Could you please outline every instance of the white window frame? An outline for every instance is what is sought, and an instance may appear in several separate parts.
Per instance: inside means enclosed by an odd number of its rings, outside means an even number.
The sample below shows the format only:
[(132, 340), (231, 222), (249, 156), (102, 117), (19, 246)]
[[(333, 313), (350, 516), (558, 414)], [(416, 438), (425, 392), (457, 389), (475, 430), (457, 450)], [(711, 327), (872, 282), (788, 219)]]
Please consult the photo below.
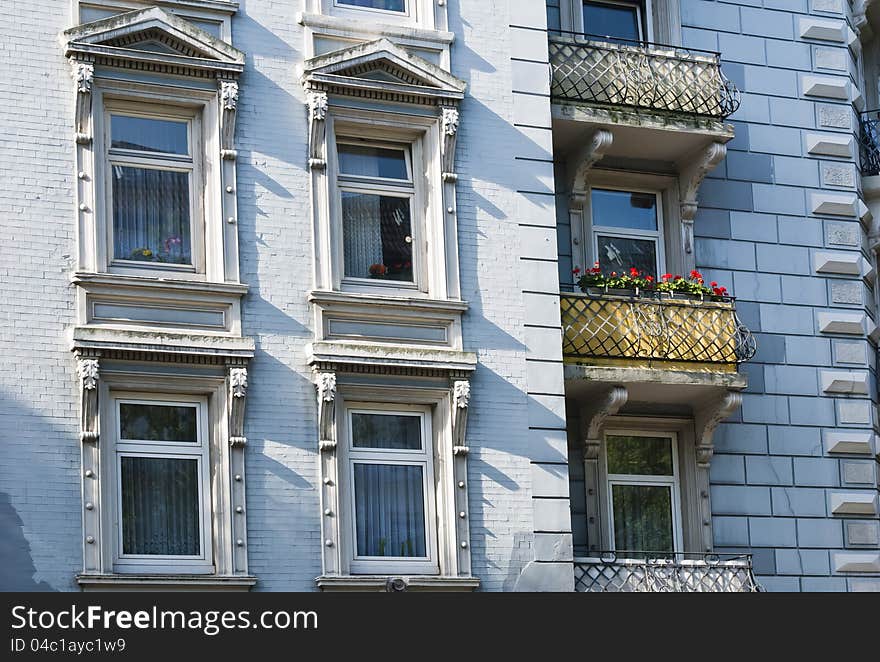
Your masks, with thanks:
[[(667, 268), (666, 260), (663, 205), (663, 197), (662, 192), (655, 189), (596, 184), (590, 186), (588, 208), (590, 213), (586, 214), (587, 231), (590, 241), (591, 258), (587, 264), (591, 265), (600, 258), (598, 254), (598, 235), (645, 240), (654, 240), (656, 247), (657, 271), (656, 276), (658, 280)], [(656, 199), (657, 227), (656, 231), (622, 228), (610, 226), (602, 226), (594, 224), (592, 216), (592, 193), (594, 189), (619, 191), (630, 193), (641, 193), (654, 195)], [(620, 268), (627, 274), (631, 265), (624, 265)]]
[[(423, 216), (417, 211), (422, 208), (422, 197), (413, 174), (413, 163), (415, 159), (422, 159), (419, 141), (396, 142), (370, 139), (362, 140), (344, 134), (337, 135), (334, 144), (336, 159), (335, 197), (339, 210), (339, 240), (343, 243), (341, 273), (343, 286), (364, 287), (388, 287), (398, 289), (424, 289), (424, 251), (420, 249), (424, 242), (424, 228), (419, 227), (418, 219)], [(373, 279), (344, 275), (344, 229), (341, 198), (343, 192), (350, 192), (409, 199), (409, 208), (412, 254), (412, 265), (413, 281)], [(402, 151), (404, 155), (408, 177), (406, 180), (378, 177), (354, 175), (342, 173), (338, 165), (338, 148), (339, 144), (372, 147)]]
[[(345, 546), (349, 573), (353, 575), (389, 574), (436, 575), (440, 573), (437, 524), (437, 483), (435, 477), (435, 448), (432, 429), (432, 413), (430, 407), (421, 405), (387, 404), (353, 401), (344, 403), (342, 439), (340, 450), (341, 499), (345, 509), (343, 514), (341, 532)], [(393, 464), (423, 467), (423, 483), (425, 510), (425, 529), (427, 557), (359, 557), (356, 548), (357, 530), (354, 482), (354, 467), (355, 463), (384, 464)], [(399, 449), (374, 449), (354, 448), (351, 418), (353, 413), (374, 413), (390, 415), (418, 415), (421, 421), (422, 449), (418, 451)]]
[[(682, 523), (680, 471), (678, 453), (678, 437), (677, 432), (643, 429), (606, 428), (603, 433), (601, 457), (606, 507), (607, 531), (610, 551), (616, 550), (613, 508), (613, 493), (612, 489), (614, 485), (646, 486), (655, 486), (668, 487), (670, 492), (673, 532), (673, 552), (682, 552), (684, 537)], [(607, 443), (608, 436), (661, 437), (671, 439), (673, 470), (673, 476), (636, 475), (632, 474), (610, 474), (608, 470)], [(633, 552), (641, 551), (656, 552), (665, 550), (621, 550)]]
[[(158, 394), (118, 391), (111, 393), (113, 439), (112, 460), (109, 465), (113, 495), (112, 520), (114, 531), (113, 570), (120, 573), (169, 573), (214, 574), (213, 554), (210, 441), (208, 422), (208, 405), (206, 397), (181, 394)], [(198, 461), (200, 542), (201, 554), (192, 556), (150, 555), (123, 554), (121, 461), (123, 457), (142, 457), (172, 459), (194, 459)], [(127, 403), (138, 404), (155, 404), (171, 406), (195, 406), (197, 410), (197, 439), (196, 443), (168, 441), (134, 440), (122, 440), (120, 406)]]
[[(103, 198), (106, 223), (106, 251), (110, 270), (117, 273), (172, 272), (177, 278), (188, 275), (205, 274), (204, 195), (205, 190), (201, 146), (203, 142), (201, 112), (199, 108), (171, 105), (163, 103), (137, 102), (110, 97), (103, 100), (103, 128), (101, 158), (101, 170), (103, 174), (104, 194)], [(189, 173), (191, 264), (151, 263), (122, 258), (114, 256), (113, 179), (115, 166), (144, 168)], [(188, 155), (164, 154), (112, 148), (112, 115), (118, 115), (187, 123)]]
[[(329, 207), (331, 281), (334, 290), (406, 296), (424, 297), (447, 279), (442, 211), (437, 207), (440, 197), (439, 184), (436, 188), (428, 185), (427, 179), (436, 167), (427, 143), (428, 131), (438, 131), (436, 125), (408, 124), (399, 116), (396, 125), (377, 118), (364, 122), (360, 113), (341, 110), (328, 115), (327, 124)], [(387, 189), (392, 195), (411, 194), (410, 217), (413, 259), (413, 282), (344, 277), (344, 247), (341, 196), (342, 187), (348, 188), (355, 184), (355, 179), (362, 192), (384, 194)], [(340, 183), (338, 156), (336, 145), (339, 138), (344, 143), (399, 147), (408, 145), (412, 192), (400, 186), (400, 180), (370, 178), (343, 176)], [(435, 236), (440, 239), (433, 241), (433, 251), (428, 248)], [(429, 196), (438, 198), (434, 203), (429, 202)], [(439, 296), (445, 296), (445, 286)], [(440, 173), (437, 169), (436, 178), (440, 180)], [(364, 186), (368, 181), (376, 185)]]

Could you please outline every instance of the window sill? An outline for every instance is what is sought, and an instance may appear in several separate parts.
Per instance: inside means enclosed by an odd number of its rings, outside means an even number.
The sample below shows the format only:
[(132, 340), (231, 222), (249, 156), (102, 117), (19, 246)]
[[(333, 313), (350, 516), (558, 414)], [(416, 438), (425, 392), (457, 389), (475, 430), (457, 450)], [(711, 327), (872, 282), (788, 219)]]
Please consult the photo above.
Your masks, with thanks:
[(224, 591), (247, 592), (257, 583), (257, 578), (252, 576), (174, 575), (100, 574), (102, 575), (78, 574), (75, 579), (84, 592), (101, 591)]
[[(378, 35), (395, 38), (413, 39), (431, 44), (447, 45), (452, 43), (455, 37), (455, 33), (413, 26), (417, 21), (411, 16), (394, 17), (384, 12), (380, 15), (375, 12), (363, 12), (369, 15), (362, 18), (356, 14), (343, 16), (316, 14), (303, 12), (298, 15), (297, 19), (298, 23), (319, 33), (351, 33), (362, 34), (366, 37)], [(389, 23), (375, 23), (371, 20), (367, 23), (364, 19), (384, 20)]]
[(238, 283), (218, 282), (161, 276), (145, 273), (136, 275), (130, 274), (110, 273), (76, 272), (71, 279), (72, 283), (86, 287), (90, 285), (94, 286), (131, 287), (163, 289), (175, 289), (216, 294), (223, 294), (243, 296), (249, 290), (247, 285)]
[[(341, 575), (339, 576), (319, 576), (315, 581), (320, 590), (326, 592), (400, 592), (404, 591), (423, 592), (473, 592), (479, 587), (480, 581), (474, 577), (425, 576), (405, 576), (399, 577), (392, 575), (372, 576), (359, 576)], [(393, 581), (398, 587), (390, 587)]]
[(447, 299), (433, 299), (422, 296), (402, 296), (396, 293), (392, 294), (352, 292), (348, 291), (312, 290), (309, 294), (309, 301), (327, 307), (336, 304), (365, 305), (384, 305), (412, 310), (421, 310), (437, 312), (460, 313), (467, 311), (469, 305), (466, 301)]

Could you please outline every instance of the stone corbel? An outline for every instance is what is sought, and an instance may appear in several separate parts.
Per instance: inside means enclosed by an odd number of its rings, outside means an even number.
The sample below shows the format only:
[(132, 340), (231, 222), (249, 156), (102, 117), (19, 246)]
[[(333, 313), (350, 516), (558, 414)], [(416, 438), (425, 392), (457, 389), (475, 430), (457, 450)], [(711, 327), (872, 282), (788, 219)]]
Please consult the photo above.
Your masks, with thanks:
[(321, 372), (316, 374), (316, 383), (318, 410), (319, 432), (319, 448), (323, 453), (335, 450), (337, 443), (335, 429), (336, 376), (334, 372)]
[(697, 192), (706, 175), (723, 160), (726, 154), (726, 145), (719, 142), (713, 142), (685, 162), (679, 173), (679, 197), (682, 239), (683, 250), (686, 255), (692, 255), (694, 250), (694, 243), (693, 224), (698, 208)]
[(453, 455), (468, 455), (469, 449), (466, 443), (466, 430), (469, 407), (470, 389), (469, 381), (463, 380), (454, 381), (452, 398), (453, 408), (452, 416), (453, 432)]
[(456, 181), (457, 177), (455, 173), (455, 150), (460, 117), (459, 111), (455, 108), (451, 107), (442, 107), (441, 127), (442, 141), (441, 145), (442, 161), (442, 177), (444, 181)]
[(220, 99), (220, 116), (221, 158), (234, 161), (237, 157), (234, 138), (238, 98), (239, 100), (239, 86), (236, 80), (219, 80), (218, 85), (218, 91)]
[(98, 420), (99, 415), (98, 400), (99, 360), (94, 356), (86, 356), (76, 353), (77, 373), (81, 386), (81, 424), (80, 439), (82, 443), (97, 443), (99, 439)]
[(713, 548), (713, 534), (711, 520), (711, 512), (709, 478), (709, 468), (714, 449), (713, 439), (715, 430), (719, 424), (742, 405), (742, 394), (737, 391), (729, 391), (720, 397), (695, 412), (695, 449), (697, 470), (696, 475), (696, 486), (699, 493), (699, 513), (701, 520), (701, 528), (700, 537), (704, 552), (711, 552)]
[(92, 89), (94, 75), (94, 67), (92, 63), (75, 60), (71, 60), (72, 74), (76, 84), (75, 127), (75, 139), (78, 144), (88, 144), (92, 142), (91, 127)]
[(595, 163), (599, 161), (612, 144), (613, 136), (609, 130), (599, 129), (592, 134), (586, 144), (576, 156), (568, 162), (569, 182), (569, 207), (570, 225), (572, 236), (572, 252), (575, 266), (587, 266), (579, 263), (586, 258), (583, 233), (584, 223), (583, 215), (588, 195), (587, 178), (588, 173)]
[(326, 116), (328, 105), (328, 97), (326, 92), (321, 91), (307, 90), (306, 97), (309, 113), (309, 124), (310, 128), (309, 141), (309, 167), (313, 169), (326, 169), (325, 145), (326, 125)]
[(862, 41), (867, 41), (873, 35), (867, 17), (867, 12), (875, 0), (855, 0), (852, 5), (852, 24), (854, 29), (858, 34)]
[(618, 385), (610, 388), (588, 405), (581, 409), (581, 421), (583, 440), (583, 451), (585, 475), (586, 507), (588, 544), (591, 550), (598, 550), (600, 545), (599, 482), (599, 460), (601, 447), (602, 429), (608, 417), (616, 414), (627, 403), (628, 391), (624, 386)]
[(244, 446), (247, 442), (244, 432), (244, 420), (248, 381), (247, 368), (239, 366), (233, 366), (228, 369), (229, 396), (230, 402), (229, 425), (230, 443), (232, 447)]

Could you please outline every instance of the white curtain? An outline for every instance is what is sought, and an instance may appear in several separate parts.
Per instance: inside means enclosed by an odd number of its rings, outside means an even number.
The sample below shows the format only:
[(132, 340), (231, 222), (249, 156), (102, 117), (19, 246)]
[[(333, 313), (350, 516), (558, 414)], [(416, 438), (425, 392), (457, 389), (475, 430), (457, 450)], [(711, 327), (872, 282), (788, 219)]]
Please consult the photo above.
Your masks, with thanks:
[(191, 264), (189, 173), (115, 165), (113, 169), (113, 204), (114, 258), (169, 263)]
[(354, 463), (357, 542), (357, 554), (363, 556), (426, 557), (426, 552), (423, 473), (420, 465), (393, 465)]
[(198, 463), (197, 459), (178, 459), (123, 456), (121, 460), (123, 554), (189, 556), (200, 554)]
[(344, 272), (346, 276), (364, 278), (370, 277), (370, 267), (375, 264), (384, 264), (381, 223), (380, 196), (348, 192), (342, 192)]

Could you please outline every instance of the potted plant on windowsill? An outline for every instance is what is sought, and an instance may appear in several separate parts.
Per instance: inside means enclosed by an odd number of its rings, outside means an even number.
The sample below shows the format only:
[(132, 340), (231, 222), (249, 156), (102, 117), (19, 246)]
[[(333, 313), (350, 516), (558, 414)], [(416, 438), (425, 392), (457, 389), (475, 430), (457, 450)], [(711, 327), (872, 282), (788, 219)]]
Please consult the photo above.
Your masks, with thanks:
[(368, 270), (371, 278), (378, 279), (384, 278), (387, 273), (388, 269), (384, 264), (377, 263), (370, 265)]
[(698, 300), (722, 301), (728, 298), (727, 289), (714, 281), (706, 285), (702, 274), (695, 270), (691, 271), (688, 278), (667, 273), (661, 276), (659, 282), (653, 277), (633, 267), (627, 272), (618, 273), (613, 271), (609, 274), (603, 273), (597, 261), (593, 267), (584, 273), (578, 267), (573, 270), (575, 281), (583, 292), (592, 296), (612, 295), (627, 296), (665, 297)]

